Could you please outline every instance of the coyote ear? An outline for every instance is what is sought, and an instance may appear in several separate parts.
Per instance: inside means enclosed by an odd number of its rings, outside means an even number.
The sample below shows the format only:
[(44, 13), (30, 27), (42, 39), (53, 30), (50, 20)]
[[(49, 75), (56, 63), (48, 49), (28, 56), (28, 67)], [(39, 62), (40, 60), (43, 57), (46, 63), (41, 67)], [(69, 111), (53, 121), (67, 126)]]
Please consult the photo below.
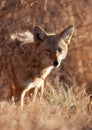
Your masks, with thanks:
[(71, 38), (74, 32), (74, 26), (72, 25), (70, 26), (61, 33), (60, 35), (64, 40), (67, 44), (69, 44), (71, 40)]
[(34, 31), (34, 40), (39, 41), (43, 41), (46, 37), (46, 32), (39, 26), (35, 26)]

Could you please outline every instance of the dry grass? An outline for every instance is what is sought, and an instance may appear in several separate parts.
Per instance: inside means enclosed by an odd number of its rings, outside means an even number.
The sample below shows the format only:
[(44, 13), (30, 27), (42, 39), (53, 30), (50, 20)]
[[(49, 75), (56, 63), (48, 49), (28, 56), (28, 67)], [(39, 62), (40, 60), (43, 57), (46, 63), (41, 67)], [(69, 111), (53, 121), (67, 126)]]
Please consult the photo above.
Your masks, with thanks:
[(20, 104), (18, 103), (16, 104), (12, 101), (6, 102), (4, 101), (0, 102), (0, 129), (5, 130), (71, 130), (91, 130), (92, 128), (92, 123), (91, 125), (92, 119), (91, 112), (92, 112), (89, 108), (89, 102), (90, 104), (89, 96), (82, 90), (76, 94), (76, 92), (72, 89), (68, 89), (67, 92), (63, 89), (60, 90), (59, 93), (56, 91), (53, 93), (46, 91), (46, 98), (43, 98), (42, 102), (41, 100), (40, 102), (38, 97), (37, 101), (34, 104), (28, 99), (23, 111), (21, 111)]

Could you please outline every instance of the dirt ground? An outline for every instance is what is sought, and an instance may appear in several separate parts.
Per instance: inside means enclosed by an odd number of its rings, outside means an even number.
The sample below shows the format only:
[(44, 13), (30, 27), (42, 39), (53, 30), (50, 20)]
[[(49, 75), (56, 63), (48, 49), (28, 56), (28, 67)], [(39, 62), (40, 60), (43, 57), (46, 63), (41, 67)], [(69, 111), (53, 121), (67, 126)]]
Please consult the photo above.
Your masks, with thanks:
[[(35, 25), (39, 25), (44, 28), (47, 32), (51, 33), (55, 32), (57, 33), (61, 31), (67, 27), (71, 25), (75, 25), (75, 32), (73, 37), (69, 48), (69, 52), (67, 58), (62, 63), (59, 69), (53, 70), (46, 80), (46, 88), (43, 101), (39, 103), (39, 99), (35, 104), (29, 103), (25, 107), (24, 112), (21, 112), (19, 104), (15, 105), (13, 101), (6, 102), (6, 100), (0, 102), (0, 129), (5, 130), (9, 130), (7, 129), (14, 130), (54, 130), (91, 130), (92, 128), (92, 107), (91, 102), (87, 94), (92, 93), (92, 34), (91, 36), (92, 30), (92, 1), (90, 0), (33, 0), (1, 0), (0, 3), (0, 42), (4, 43), (10, 39), (10, 35), (17, 32), (24, 32), (28, 30), (32, 32)], [(7, 98), (7, 93), (9, 93), (9, 89), (0, 86), (0, 97), (4, 97), (4, 94)], [(63, 85), (66, 90), (69, 86), (69, 89), (67, 92), (63, 92), (63, 98), (64, 99), (60, 100), (61, 96), (61, 91)], [(72, 95), (71, 88), (75, 88), (74, 94), (70, 100), (77, 99), (73, 102), (69, 103), (71, 102), (67, 99)], [(86, 88), (86, 92), (83, 92), (84, 88)], [(69, 95), (68, 94), (67, 94), (69, 90)], [(3, 90), (7, 89), (7, 91)]]

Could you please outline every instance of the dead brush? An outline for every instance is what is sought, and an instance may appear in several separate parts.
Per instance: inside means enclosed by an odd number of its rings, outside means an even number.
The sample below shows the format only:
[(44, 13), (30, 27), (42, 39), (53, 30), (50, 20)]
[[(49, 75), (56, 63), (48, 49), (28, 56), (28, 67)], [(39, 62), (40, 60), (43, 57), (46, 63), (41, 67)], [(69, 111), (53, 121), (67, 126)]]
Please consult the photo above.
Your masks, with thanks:
[(54, 92), (48, 91), (45, 88), (46, 97), (41, 102), (38, 100), (37, 99), (35, 103), (33, 103), (29, 101), (24, 107), (24, 111), (21, 111), (21, 109), (20, 105), (16, 104), (15, 105), (13, 101), (7, 102), (3, 102), (5, 101), (0, 102), (0, 128), (2, 128), (2, 130), (8, 130), (6, 129), (14, 130), (18, 129), (23, 130), (30, 130), (34, 129), (39, 130), (52, 130), (58, 128), (56, 129), (61, 130), (61, 128), (64, 130), (70, 130), (68, 129), (75, 130), (83, 130), (85, 127), (85, 130), (88, 130), (88, 128), (91, 128), (92, 124), (91, 125), (92, 119), (91, 112), (89, 115), (88, 111), (89, 97), (86, 93), (84, 93), (83, 89), (77, 92), (76, 94), (75, 91), (71, 88), (67, 88), (67, 91), (65, 91), (65, 89), (60, 87), (60, 90), (58, 91), (54, 89)]
[(66, 108), (68, 112), (69, 111), (73, 111), (77, 113), (77, 112), (79, 113), (83, 112), (87, 112), (89, 111), (90, 101), (90, 95), (89, 95), (85, 92), (85, 88), (84, 86), (80, 89), (79, 90), (79, 91), (75, 89), (77, 88), (78, 90), (77, 86), (76, 88), (69, 88), (67, 85), (67, 92), (66, 89), (64, 87), (60, 87), (59, 91), (58, 91), (54, 89), (52, 93), (52, 91), (47, 91), (46, 94), (46, 99), (49, 103), (58, 105), (62, 107), (62, 108)]

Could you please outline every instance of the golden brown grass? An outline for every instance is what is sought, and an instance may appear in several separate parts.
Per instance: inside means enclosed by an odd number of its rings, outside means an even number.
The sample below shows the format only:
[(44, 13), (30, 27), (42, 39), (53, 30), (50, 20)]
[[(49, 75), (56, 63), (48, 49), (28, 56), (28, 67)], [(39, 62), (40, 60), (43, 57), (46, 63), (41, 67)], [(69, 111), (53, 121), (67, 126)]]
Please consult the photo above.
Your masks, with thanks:
[(22, 110), (21, 112), (20, 103), (15, 104), (13, 101), (7, 101), (9, 102), (4, 101), (0, 102), (0, 129), (3, 130), (91, 130), (92, 128), (92, 117), (91, 113), (92, 113), (91, 109), (88, 109), (92, 107), (88, 104), (90, 103), (89, 96), (84, 92), (86, 91), (82, 90), (76, 93), (73, 89), (68, 89), (67, 92), (63, 89), (60, 89), (62, 90), (58, 92), (56, 91), (53, 93), (46, 91), (45, 90), (46, 96), (47, 97), (42, 99), (44, 100), (40, 101), (39, 102), (39, 98), (37, 99), (35, 103), (33, 103), (28, 99), (26, 104), (25, 104), (23, 112)]

